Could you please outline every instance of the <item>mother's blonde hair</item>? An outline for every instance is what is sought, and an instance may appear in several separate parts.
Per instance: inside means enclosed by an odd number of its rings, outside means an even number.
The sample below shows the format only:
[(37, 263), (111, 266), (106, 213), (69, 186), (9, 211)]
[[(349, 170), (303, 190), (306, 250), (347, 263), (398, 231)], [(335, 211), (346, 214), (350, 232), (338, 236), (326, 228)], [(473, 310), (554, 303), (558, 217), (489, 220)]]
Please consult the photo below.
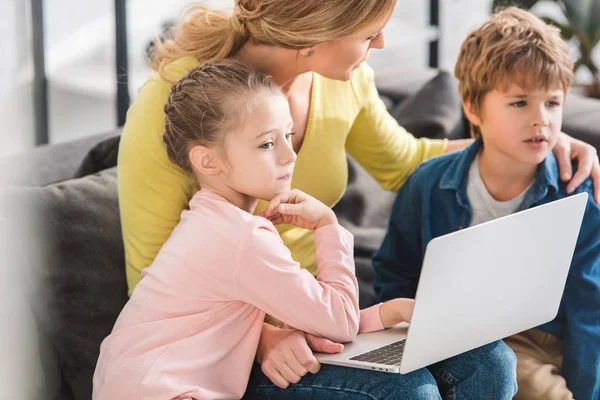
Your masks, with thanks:
[(206, 5), (197, 4), (190, 7), (185, 11), (173, 32), (173, 37), (162, 42), (157, 40), (152, 66), (166, 80), (165, 67), (174, 60), (187, 56), (194, 56), (201, 64), (217, 61), (232, 56), (251, 38), (258, 43), (297, 50), (313, 46), (319, 43), (341, 39), (360, 30), (372, 22), (390, 18), (397, 0), (236, 0), (233, 12), (222, 10), (211, 10)]

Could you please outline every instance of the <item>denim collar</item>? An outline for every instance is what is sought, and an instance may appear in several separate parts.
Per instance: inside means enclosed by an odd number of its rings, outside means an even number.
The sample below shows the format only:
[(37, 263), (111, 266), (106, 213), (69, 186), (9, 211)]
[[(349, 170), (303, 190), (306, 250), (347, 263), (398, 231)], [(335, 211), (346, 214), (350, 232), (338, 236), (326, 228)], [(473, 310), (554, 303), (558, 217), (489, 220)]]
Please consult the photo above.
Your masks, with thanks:
[[(464, 207), (470, 209), (466, 191), (469, 169), (483, 145), (482, 139), (478, 139), (473, 143), (457, 155), (441, 178), (440, 185), (440, 189), (455, 190), (459, 204)], [(543, 199), (548, 194), (549, 188), (556, 192), (559, 188), (559, 175), (557, 162), (552, 152), (550, 152), (542, 163), (539, 164), (537, 174), (534, 182), (527, 192), (521, 205), (518, 210), (526, 209)]]

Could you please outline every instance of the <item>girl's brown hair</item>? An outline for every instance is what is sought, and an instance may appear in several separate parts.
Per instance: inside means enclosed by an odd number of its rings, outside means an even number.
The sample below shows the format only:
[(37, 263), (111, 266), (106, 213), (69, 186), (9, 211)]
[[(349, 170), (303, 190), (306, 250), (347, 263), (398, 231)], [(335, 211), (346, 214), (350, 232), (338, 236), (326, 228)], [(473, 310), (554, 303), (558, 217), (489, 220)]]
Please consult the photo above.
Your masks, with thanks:
[(165, 131), (163, 138), (169, 160), (190, 174), (193, 172), (189, 157), (189, 152), (194, 145), (214, 146), (221, 144), (225, 133), (239, 127), (251, 110), (253, 100), (260, 94), (273, 95), (284, 95), (271, 78), (235, 60), (227, 59), (194, 68), (176, 84), (172, 88), (167, 103), (164, 108), (165, 115)]
[(371, 23), (391, 16), (397, 0), (235, 0), (235, 7), (232, 13), (224, 10), (210, 10), (206, 5), (193, 5), (185, 11), (173, 32), (173, 38), (163, 42), (156, 40), (152, 66), (165, 80), (169, 80), (164, 68), (174, 60), (187, 56), (194, 56), (201, 64), (217, 61), (232, 56), (251, 38), (259, 43), (297, 50), (313, 46), (319, 43), (343, 38), (360, 30)]
[[(513, 83), (525, 89), (543, 88), (547, 89), (554, 85), (560, 85), (565, 92), (572, 86), (574, 63), (569, 54), (569, 48), (556, 27), (547, 24), (529, 12), (515, 7), (511, 7), (500, 11), (491, 16), (489, 20), (469, 35), (463, 43), (455, 68), (455, 75), (459, 82), (459, 91), (463, 101), (469, 101), (478, 115), (484, 95), (495, 89), (501, 89)], [(472, 137), (479, 138), (481, 133), (478, 127), (471, 126)]]

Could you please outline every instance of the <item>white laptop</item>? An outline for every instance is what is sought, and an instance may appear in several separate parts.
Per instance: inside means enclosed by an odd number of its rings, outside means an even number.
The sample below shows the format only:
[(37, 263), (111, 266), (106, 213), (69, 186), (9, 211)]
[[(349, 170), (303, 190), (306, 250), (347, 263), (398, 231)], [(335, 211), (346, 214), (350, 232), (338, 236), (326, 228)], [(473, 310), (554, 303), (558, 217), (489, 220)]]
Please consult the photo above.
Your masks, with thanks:
[(582, 193), (433, 239), (427, 246), (416, 294), (414, 311), (410, 327), (406, 324), (382, 331), (359, 335), (338, 354), (315, 354), (321, 363), (404, 374), (553, 320), (558, 310), (587, 202), (587, 193)]

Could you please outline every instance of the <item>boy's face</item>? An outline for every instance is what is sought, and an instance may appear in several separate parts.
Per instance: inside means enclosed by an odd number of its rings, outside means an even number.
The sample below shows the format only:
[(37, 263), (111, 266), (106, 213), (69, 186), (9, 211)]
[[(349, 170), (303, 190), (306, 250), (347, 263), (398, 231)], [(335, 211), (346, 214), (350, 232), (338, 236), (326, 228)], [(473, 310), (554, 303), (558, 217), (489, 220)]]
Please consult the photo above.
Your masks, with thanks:
[(485, 95), (481, 104), (479, 115), (475, 115), (469, 105), (464, 106), (467, 116), (474, 124), (479, 126), (484, 140), (486, 151), (496, 151), (513, 160), (523, 164), (534, 165), (541, 163), (556, 144), (558, 134), (561, 130), (563, 106), (565, 94), (561, 87), (557, 86), (546, 89), (525, 90), (514, 83), (505, 88), (493, 90)]

